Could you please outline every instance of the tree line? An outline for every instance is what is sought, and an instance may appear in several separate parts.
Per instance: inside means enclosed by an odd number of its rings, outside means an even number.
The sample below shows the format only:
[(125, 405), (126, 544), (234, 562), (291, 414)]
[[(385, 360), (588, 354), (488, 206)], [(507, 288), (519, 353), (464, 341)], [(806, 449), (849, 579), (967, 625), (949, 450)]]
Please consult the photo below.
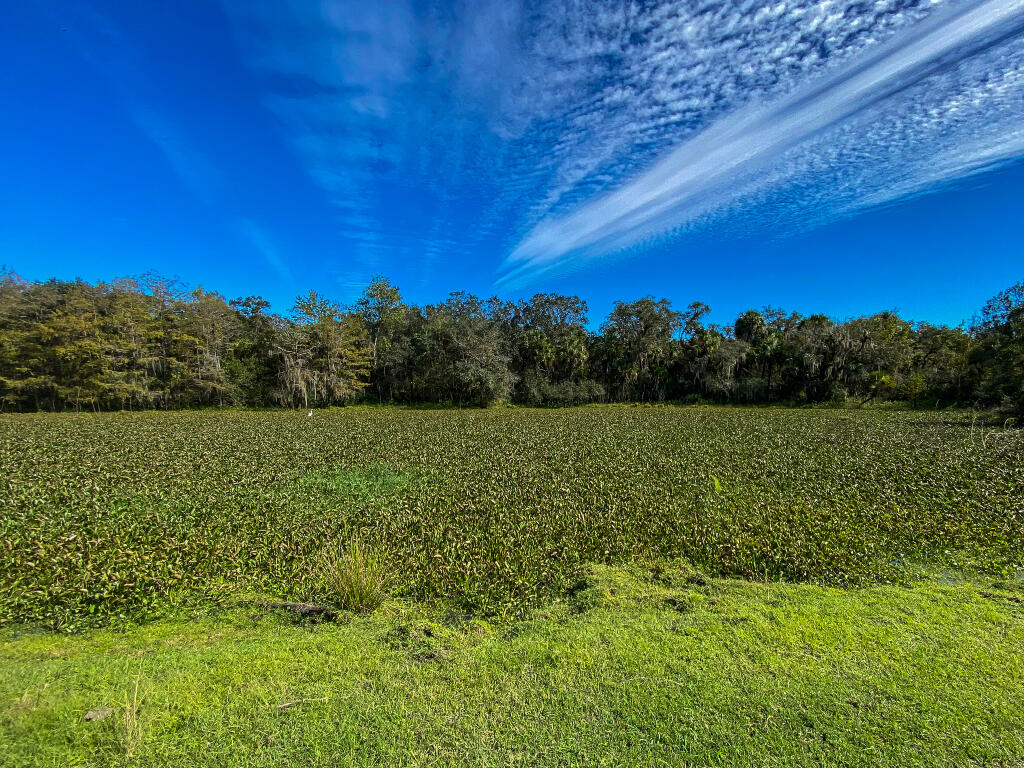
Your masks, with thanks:
[(971, 405), (1024, 413), (1024, 282), (991, 298), (971, 325), (954, 327), (909, 322), (891, 311), (841, 321), (819, 314), (804, 316), (770, 307), (743, 312), (730, 326), (706, 323), (709, 306), (697, 301), (679, 311), (666, 299), (617, 302), (597, 332), (589, 331), (587, 302), (575, 296), (544, 294), (514, 302), (456, 292), (442, 302), (420, 307), (404, 302), (398, 288), (382, 277), (374, 279), (354, 305), (344, 307), (313, 292), (297, 299), (289, 315), (275, 314), (260, 296), (231, 299), (154, 275), (105, 283), (54, 280), (30, 283), (9, 272), (0, 279), (0, 408), (7, 411), (140, 409), (238, 405), (311, 408), (362, 401), (484, 406), (503, 401), (533, 405), (563, 405), (596, 402), (706, 401), (737, 403), (808, 403), (901, 400), (916, 406)]

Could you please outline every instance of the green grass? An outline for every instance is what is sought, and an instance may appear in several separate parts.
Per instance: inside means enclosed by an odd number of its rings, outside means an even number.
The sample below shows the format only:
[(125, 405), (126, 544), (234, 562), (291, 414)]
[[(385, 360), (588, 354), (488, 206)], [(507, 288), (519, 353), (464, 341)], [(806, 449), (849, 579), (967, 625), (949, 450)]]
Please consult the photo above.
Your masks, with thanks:
[[(1024, 764), (1024, 589), (1018, 584), (961, 583), (846, 588), (704, 579), (683, 568), (593, 568), (561, 602), (534, 611), (521, 622), (500, 625), (435, 613), (402, 601), (337, 624), (308, 624), (240, 605), (195, 618), (182, 615), (122, 630), (104, 629), (73, 635), (7, 630), (0, 645), (0, 762), (4, 766), (337, 766), (617, 765), (622, 766), (1008, 766)], [(104, 705), (115, 711), (101, 722), (83, 722), (84, 713)]]
[(762, 408), (594, 407), (558, 410), (502, 409), (472, 411), (358, 408), (306, 413), (285, 411), (3, 415), (0, 423), (0, 623), (38, 622), (65, 630), (165, 615), (195, 601), (223, 601), (238, 593), (261, 593), (295, 600), (330, 601), (332, 592), (319, 567), (326, 553), (356, 538), (380, 555), (380, 565), (392, 578), (392, 595), (490, 618), (514, 619), (568, 591), (590, 563), (625, 564), (683, 557), (713, 575), (843, 585), (901, 583), (914, 579), (922, 567), (1010, 576), (1024, 566), (1024, 432), (973, 427), (968, 414)]

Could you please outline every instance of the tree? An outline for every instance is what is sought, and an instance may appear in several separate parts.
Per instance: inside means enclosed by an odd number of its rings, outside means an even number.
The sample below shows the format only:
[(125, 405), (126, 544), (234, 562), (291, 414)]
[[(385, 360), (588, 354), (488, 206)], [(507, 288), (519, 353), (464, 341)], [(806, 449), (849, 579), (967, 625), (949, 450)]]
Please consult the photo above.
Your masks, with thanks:
[(510, 359), (504, 337), (484, 302), (469, 293), (455, 292), (443, 303), (427, 306), (416, 324), (416, 334), (413, 339), (415, 370), (412, 391), (414, 398), (468, 405), (484, 406), (509, 397), (515, 378), (509, 368)]
[(356, 304), (357, 311), (369, 334), (371, 353), (371, 385), (378, 399), (394, 399), (394, 382), (389, 379), (389, 366), (395, 362), (389, 353), (396, 337), (404, 325), (407, 309), (402, 300), (398, 287), (393, 285), (385, 277), (377, 276), (365, 290)]
[(980, 330), (993, 329), (1009, 323), (1024, 304), (1024, 282), (1019, 282), (1000, 292), (986, 302), (981, 312), (981, 319)]
[(707, 305), (696, 301), (678, 313), (666, 299), (616, 303), (597, 335), (588, 330), (587, 305), (580, 297), (543, 293), (515, 303), (458, 292), (443, 302), (421, 308), (404, 304), (399, 289), (382, 277), (375, 278), (351, 310), (312, 292), (297, 299), (290, 318), (274, 315), (265, 299), (251, 296), (227, 302), (217, 294), (154, 275), (95, 284), (73, 281), (30, 282), (0, 271), (0, 408), (11, 410), (168, 408), (233, 404), (307, 406), (347, 403), (369, 391), (378, 399), (482, 406), (506, 399), (532, 404), (567, 404), (603, 400), (661, 400), (697, 397), (721, 401), (804, 402), (897, 399), (915, 404), (972, 404), (1024, 413), (1024, 284), (1013, 285), (988, 301), (971, 329), (911, 323), (889, 311), (839, 322), (820, 313), (806, 317), (771, 307), (746, 311), (728, 325), (706, 325)]
[(673, 349), (673, 339), (683, 326), (683, 315), (671, 309), (671, 303), (665, 298), (655, 301), (650, 296), (630, 303), (616, 302), (613, 310), (601, 328), (603, 339), (601, 348), (606, 360), (604, 374), (614, 383), (621, 399), (664, 399)]
[(277, 343), (282, 331), (283, 324), (280, 318), (267, 312), (270, 307), (270, 303), (257, 295), (231, 300), (230, 305), (237, 315), (236, 333), (229, 345), (224, 367), (231, 390), (231, 399), (235, 402), (251, 405), (270, 405), (274, 398), (275, 380), (280, 362)]
[(960, 327), (952, 328), (921, 323), (915, 330), (912, 370), (923, 386), (923, 391), (904, 391), (903, 396), (914, 401), (926, 399), (934, 401), (936, 405), (943, 403), (950, 404), (970, 401), (971, 395), (968, 362), (973, 342), (973, 338)]
[(897, 395), (905, 377), (910, 371), (912, 360), (913, 330), (911, 324), (891, 312), (883, 312), (864, 318), (857, 318), (849, 323), (853, 339), (857, 340), (856, 353), (849, 358), (850, 369), (847, 379), (853, 390), (867, 402), (873, 399), (889, 399)]
[(231, 389), (223, 363), (229, 351), (231, 339), (237, 338), (239, 331), (239, 316), (219, 294), (206, 292), (200, 286), (190, 294), (190, 300), (184, 306), (182, 325), (183, 332), (179, 338), (187, 351), (188, 358), (187, 367), (189, 374), (183, 388), (189, 400), (201, 403), (222, 405), (231, 402)]
[(603, 392), (594, 382), (585, 381), (589, 356), (590, 336), (585, 327), (587, 320), (587, 303), (578, 297), (551, 293), (535, 295), (529, 300), (506, 305), (492, 299), (490, 314), (503, 330), (511, 356), (510, 366), (516, 378), (513, 396), (519, 402), (532, 404), (588, 402), (601, 397)]
[(352, 400), (365, 387), (370, 365), (369, 339), (361, 320), (353, 314), (343, 313), (337, 305), (311, 291), (306, 297), (298, 297), (293, 308), (295, 319), (282, 333), (281, 353), (283, 358), (278, 396), (280, 402), (294, 406), (300, 404), (304, 407), (340, 404)]
[(10, 273), (0, 279), (0, 368), (0, 393), (5, 407), (17, 408), (54, 409), (58, 407), (55, 387), (58, 370), (50, 344), (55, 334), (46, 325), (59, 304), (59, 289), (55, 280), (45, 284), (29, 283)]
[(1020, 416), (1024, 416), (1024, 283), (1018, 283), (994, 296), (982, 309), (982, 320), (973, 330), (977, 343), (971, 352), (969, 358), (977, 396), (983, 404), (998, 407)]

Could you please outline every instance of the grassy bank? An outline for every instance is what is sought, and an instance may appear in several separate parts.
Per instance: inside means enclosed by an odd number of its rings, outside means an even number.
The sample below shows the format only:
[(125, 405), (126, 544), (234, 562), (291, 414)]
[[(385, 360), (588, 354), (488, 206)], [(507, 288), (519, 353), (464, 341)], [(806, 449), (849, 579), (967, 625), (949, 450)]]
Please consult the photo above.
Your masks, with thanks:
[[(1024, 764), (1024, 591), (1019, 583), (929, 584), (851, 589), (704, 579), (683, 568), (626, 571), (597, 566), (560, 601), (514, 624), (493, 624), (451, 615), (429, 615), (410, 603), (390, 602), (372, 616), (349, 617), (336, 624), (309, 624), (243, 604), (201, 617), (176, 616), (122, 631), (106, 629), (72, 635), (6, 630), (0, 649), (0, 766), (558, 765), (705, 766), (781, 765), (1004, 766)], [(112, 708), (106, 719), (87, 723), (83, 715), (99, 706)]]

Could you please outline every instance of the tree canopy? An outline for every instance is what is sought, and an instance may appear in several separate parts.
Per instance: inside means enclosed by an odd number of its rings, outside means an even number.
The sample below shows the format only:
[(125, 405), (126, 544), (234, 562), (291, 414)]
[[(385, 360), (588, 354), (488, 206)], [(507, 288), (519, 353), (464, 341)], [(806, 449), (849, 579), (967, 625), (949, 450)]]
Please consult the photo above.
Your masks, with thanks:
[(1014, 285), (988, 301), (971, 327), (949, 327), (910, 322), (889, 311), (840, 321), (820, 314), (805, 316), (771, 307), (747, 310), (726, 327), (704, 323), (710, 307), (698, 301), (679, 311), (666, 298), (618, 302), (596, 332), (590, 330), (587, 303), (578, 297), (547, 293), (513, 303), (456, 291), (442, 302), (421, 307), (405, 303), (397, 286), (382, 277), (375, 278), (351, 308), (342, 306), (314, 292), (297, 298), (289, 316), (277, 315), (259, 295), (233, 299), (153, 275), (94, 284), (76, 281), (28, 282), (11, 273), (0, 278), (0, 408), (7, 410), (143, 409), (233, 405), (305, 407), (340, 405), (360, 400), (483, 406), (500, 401), (547, 405), (618, 401), (678, 401), (698, 399), (742, 403), (904, 400), (914, 405), (974, 405), (1024, 413), (1024, 284)]

